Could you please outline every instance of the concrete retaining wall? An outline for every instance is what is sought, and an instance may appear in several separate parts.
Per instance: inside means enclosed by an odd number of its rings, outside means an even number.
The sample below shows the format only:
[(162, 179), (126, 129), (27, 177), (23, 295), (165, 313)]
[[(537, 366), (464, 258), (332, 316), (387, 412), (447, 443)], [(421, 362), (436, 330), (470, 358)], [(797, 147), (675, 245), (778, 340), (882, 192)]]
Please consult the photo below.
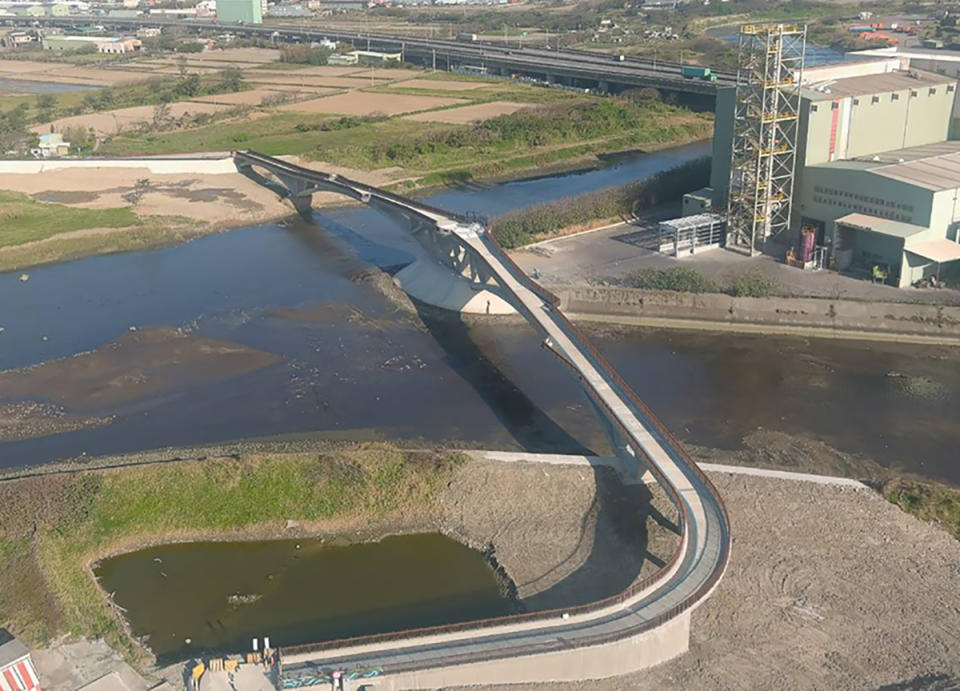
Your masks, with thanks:
[(237, 168), (231, 155), (215, 158), (153, 158), (131, 159), (67, 159), (45, 160), (0, 160), (0, 174), (36, 174), (55, 170), (76, 169), (129, 168), (145, 169), (154, 174), (220, 174), (237, 173)]
[(601, 287), (555, 289), (565, 311), (570, 313), (614, 315), (701, 321), (706, 322), (785, 326), (865, 332), (884, 332), (954, 338), (960, 339), (960, 307), (903, 303), (839, 300), (823, 298), (741, 298), (718, 294), (702, 294)]
[[(479, 684), (504, 684), (583, 681), (623, 675), (655, 666), (686, 652), (689, 644), (690, 613), (687, 612), (648, 632), (604, 645), (586, 647), (535, 655), (523, 656), (419, 671), (351, 681), (346, 688), (390, 691), (467, 686)], [(333, 686), (320, 686), (312, 688), (329, 689)]]

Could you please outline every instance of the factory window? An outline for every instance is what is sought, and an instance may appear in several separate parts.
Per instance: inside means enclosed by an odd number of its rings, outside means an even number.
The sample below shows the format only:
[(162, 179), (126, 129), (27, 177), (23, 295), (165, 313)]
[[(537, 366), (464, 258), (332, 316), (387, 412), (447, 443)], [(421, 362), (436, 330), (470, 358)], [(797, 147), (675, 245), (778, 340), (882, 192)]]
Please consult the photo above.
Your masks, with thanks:
[(910, 97), (916, 97), (918, 96), (918, 92), (915, 90), (910, 90)]
[(811, 107), (811, 111), (816, 112), (818, 111), (818, 106), (816, 105), (812, 105)]
[(831, 109), (834, 110), (840, 109), (839, 108), (839, 103), (837, 102), (833, 102), (831, 105)]
[(947, 85), (947, 92), (949, 93), (953, 93), (955, 90), (955, 85)]
[(855, 106), (859, 105), (860, 102), (859, 99), (854, 98), (853, 101), (853, 105)]
[(880, 97), (876, 95), (874, 95), (873, 97), (872, 95), (871, 102), (872, 104), (879, 103), (880, 99)]
[(928, 92), (928, 95), (932, 95), (931, 96), (936, 94), (936, 88), (932, 87), (931, 87)]
[(898, 93), (892, 93), (891, 96), (891, 101), (895, 101), (899, 100), (900, 96)]

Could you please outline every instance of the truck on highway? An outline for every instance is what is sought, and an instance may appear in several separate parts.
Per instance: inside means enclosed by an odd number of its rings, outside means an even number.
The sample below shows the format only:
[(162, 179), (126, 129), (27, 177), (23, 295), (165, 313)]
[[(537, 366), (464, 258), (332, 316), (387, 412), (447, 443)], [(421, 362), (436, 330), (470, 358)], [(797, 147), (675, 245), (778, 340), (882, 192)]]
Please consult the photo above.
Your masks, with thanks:
[(684, 79), (697, 79), (714, 82), (717, 82), (717, 75), (711, 71), (710, 67), (690, 66), (683, 66), (681, 69), (681, 74)]
[(473, 33), (459, 33), (456, 38), (459, 41), (473, 42), (477, 41), (477, 35)]
[(614, 60), (618, 62), (624, 62), (626, 58), (623, 54), (619, 54), (614, 56)]

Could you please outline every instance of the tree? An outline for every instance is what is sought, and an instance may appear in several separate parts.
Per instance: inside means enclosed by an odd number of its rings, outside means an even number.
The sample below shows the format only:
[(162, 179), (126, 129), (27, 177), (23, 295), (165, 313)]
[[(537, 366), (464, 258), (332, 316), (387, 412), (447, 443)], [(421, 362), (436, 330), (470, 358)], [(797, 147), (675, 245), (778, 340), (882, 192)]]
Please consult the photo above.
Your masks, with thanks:
[(239, 91), (244, 85), (241, 70), (234, 65), (223, 70), (219, 74), (219, 87), (221, 91), (228, 92), (232, 92)]
[(37, 106), (39, 119), (44, 121), (53, 119), (55, 109), (57, 105), (57, 98), (52, 94), (40, 94), (37, 99)]
[(61, 133), (64, 140), (70, 144), (71, 149), (74, 153), (83, 154), (91, 153), (96, 147), (96, 137), (93, 130), (89, 130), (80, 126), (65, 127)]
[(161, 103), (154, 106), (153, 113), (153, 123), (154, 127), (159, 128), (165, 126), (170, 121), (171, 117), (170, 106), (166, 103)]
[(187, 58), (183, 55), (179, 55), (176, 59), (176, 63), (179, 73), (180, 78), (182, 79), (186, 77), (188, 72), (187, 69)]
[(178, 81), (175, 87), (175, 95), (182, 97), (195, 97), (199, 92), (201, 84), (199, 74), (194, 73), (186, 76)]

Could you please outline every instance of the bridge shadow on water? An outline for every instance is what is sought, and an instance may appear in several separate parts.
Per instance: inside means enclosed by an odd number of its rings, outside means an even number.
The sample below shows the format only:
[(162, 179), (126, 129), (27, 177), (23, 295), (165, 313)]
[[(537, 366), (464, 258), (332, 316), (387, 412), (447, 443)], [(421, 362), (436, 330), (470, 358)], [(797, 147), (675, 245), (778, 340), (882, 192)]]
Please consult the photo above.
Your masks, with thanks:
[[(631, 585), (649, 561), (656, 569), (664, 565), (676, 543), (660, 534), (655, 547), (651, 547), (647, 526), (649, 518), (671, 533), (680, 534), (676, 520), (665, 516), (655, 504), (653, 492), (644, 484), (624, 484), (612, 468), (595, 464), (592, 469), (596, 490), (593, 505), (583, 519), (576, 547), (549, 572), (542, 574), (533, 582), (516, 584), (521, 593), (533, 593), (522, 598), (520, 605), (525, 611), (532, 611), (581, 605), (617, 594)], [(420, 320), (447, 355), (447, 362), (472, 386), (524, 450), (533, 453), (563, 453), (593, 456), (592, 451), (585, 447), (544, 412), (483, 353), (471, 336), (469, 326), (460, 315), (415, 302)], [(570, 376), (544, 352), (545, 366), (557, 365), (559, 376)]]
[[(655, 502), (654, 494), (645, 484), (624, 484), (611, 468), (594, 464), (593, 471), (596, 493), (592, 506), (583, 519), (576, 546), (548, 572), (540, 574), (534, 582), (516, 584), (522, 593), (534, 593), (523, 598), (519, 605), (528, 611), (567, 607), (587, 603), (617, 594), (631, 585), (649, 561), (645, 575), (664, 565), (676, 544), (659, 529), (655, 546), (651, 544), (648, 523), (650, 519), (670, 533), (681, 534), (676, 520), (665, 516), (655, 504), (666, 505), (666, 500)], [(561, 453), (595, 456), (594, 451), (585, 446), (533, 402), (484, 352), (472, 336), (470, 326), (461, 314), (427, 305), (414, 300), (417, 315), (426, 330), (443, 350), (447, 364), (472, 387), (522, 449), (534, 453)], [(391, 273), (407, 263), (408, 253), (372, 241), (330, 218), (315, 214), (310, 225), (321, 227), (350, 248), (359, 258)], [(544, 351), (544, 367), (556, 366), (558, 377), (571, 376)]]

